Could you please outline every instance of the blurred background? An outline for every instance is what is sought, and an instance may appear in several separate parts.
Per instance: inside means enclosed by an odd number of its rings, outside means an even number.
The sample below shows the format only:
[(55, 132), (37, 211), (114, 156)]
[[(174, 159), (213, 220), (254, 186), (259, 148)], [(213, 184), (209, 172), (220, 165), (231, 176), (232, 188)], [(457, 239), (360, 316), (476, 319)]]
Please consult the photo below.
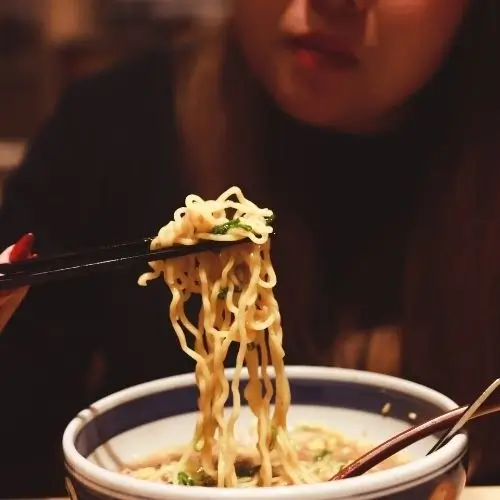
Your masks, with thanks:
[(168, 38), (194, 21), (213, 22), (223, 15), (223, 0), (0, 0), (0, 185), (7, 172), (16, 166), (23, 154), (26, 141), (34, 135), (65, 87), (76, 78), (101, 69), (156, 45), (165, 43)]

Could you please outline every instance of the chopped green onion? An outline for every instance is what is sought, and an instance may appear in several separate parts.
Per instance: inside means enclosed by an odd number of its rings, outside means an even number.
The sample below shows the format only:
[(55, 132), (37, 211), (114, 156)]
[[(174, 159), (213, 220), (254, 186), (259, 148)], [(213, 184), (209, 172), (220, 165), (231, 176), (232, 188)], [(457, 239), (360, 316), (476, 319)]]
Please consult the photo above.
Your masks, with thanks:
[(195, 484), (193, 479), (185, 472), (182, 471), (178, 473), (178, 483), (182, 485), (189, 486), (194, 486)]
[(314, 460), (317, 462), (322, 460), (331, 454), (331, 453), (329, 450), (325, 449), (323, 450), (315, 456)]
[(211, 233), (219, 235), (223, 235), (227, 234), (230, 229), (238, 228), (243, 229), (250, 232), (253, 231), (252, 227), (246, 224), (241, 223), (239, 217), (228, 221), (219, 225), (213, 227)]
[(225, 299), (227, 296), (229, 289), (230, 288), (226, 287), (221, 289), (220, 290), (218, 294), (218, 298), (221, 299)]

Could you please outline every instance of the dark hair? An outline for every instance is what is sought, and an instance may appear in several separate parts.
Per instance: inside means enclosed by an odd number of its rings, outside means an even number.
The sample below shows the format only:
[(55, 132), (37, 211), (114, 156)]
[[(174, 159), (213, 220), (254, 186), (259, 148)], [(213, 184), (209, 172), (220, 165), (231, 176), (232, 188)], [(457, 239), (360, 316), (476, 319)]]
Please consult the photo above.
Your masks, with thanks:
[[(406, 285), (406, 316), (402, 364), (405, 376), (430, 385), (462, 403), (470, 402), (480, 390), (500, 375), (500, 85), (500, 74), (492, 61), (498, 60), (500, 43), (500, 3), (494, 0), (472, 0), (469, 11), (445, 69), (447, 83), (436, 97), (446, 103), (453, 118), (442, 146), (435, 156), (436, 167), (421, 200), (420, 219), (413, 237), (409, 258)], [(487, 422), (481, 422), (481, 431), (477, 443), (496, 454), (500, 444), (494, 418)], [(484, 456), (481, 471), (498, 470), (498, 463), (485, 464), (489, 457)]]
[[(427, 127), (430, 120), (445, 127), (430, 160), (433, 164), (432, 172), (421, 192), (418, 215), (406, 260), (405, 303), (401, 367), (402, 375), (441, 390), (461, 403), (468, 402), (500, 373), (500, 164), (500, 74), (496, 67), (500, 42), (500, 2), (496, 0), (472, 0), (463, 25), (447, 59), (436, 76), (416, 98), (422, 105), (421, 127)], [(205, 36), (196, 50), (183, 51), (179, 64), (178, 111), (185, 148), (187, 169), (198, 193), (215, 196), (233, 182), (245, 188), (255, 185), (258, 175), (258, 138), (255, 131), (260, 112), (259, 95), (251, 75), (231, 43), (231, 29), (223, 29)], [(299, 289), (298, 295), (289, 297), (289, 307), (283, 311), (288, 339), (292, 331), (308, 335), (308, 325), (294, 315), (294, 308), (308, 298), (310, 290), (286, 282), (282, 289)], [(307, 273), (308, 238), (290, 217), (283, 219), (280, 212), (280, 241), (286, 233), (286, 224), (295, 224), (291, 233), (303, 244), (301, 261), (284, 251), (280, 258), (290, 261), (282, 267), (294, 265), (297, 272)], [(324, 362), (317, 350), (305, 339), (292, 338), (287, 344), (287, 358), (304, 362)], [(481, 422), (482, 433), (476, 442), (492, 450), (491, 457), (483, 456), (481, 471), (498, 470), (494, 455), (500, 446), (500, 434)], [(259, 186), (263, 200), (275, 200), (263, 194), (266, 186)], [(287, 281), (286, 273), (279, 273), (280, 284)], [(285, 241), (284, 246), (292, 249), (294, 241)]]

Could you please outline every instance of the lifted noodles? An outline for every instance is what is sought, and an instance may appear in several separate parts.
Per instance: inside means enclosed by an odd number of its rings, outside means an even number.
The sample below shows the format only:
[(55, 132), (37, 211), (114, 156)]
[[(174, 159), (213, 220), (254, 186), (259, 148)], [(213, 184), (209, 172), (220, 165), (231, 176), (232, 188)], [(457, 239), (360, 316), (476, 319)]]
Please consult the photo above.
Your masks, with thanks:
[[(199, 393), (198, 405), (199, 413), (193, 439), (182, 454), (170, 476), (173, 483), (186, 483), (184, 472), (195, 454), (203, 473), (213, 480), (214, 487), (237, 487), (239, 480), (235, 466), (238, 453), (234, 430), (242, 405), (239, 389), (241, 372), (245, 364), (248, 369), (249, 379), (244, 391), (244, 397), (257, 420), (258, 473), (251, 479), (255, 486), (269, 486), (274, 483), (271, 453), (277, 456), (285, 482), (289, 484), (317, 482), (317, 478), (302, 467), (287, 433), (286, 417), (290, 404), (290, 389), (284, 370), (281, 320), (278, 305), (273, 293), (276, 277), (270, 258), (270, 237), (274, 216), (271, 210), (259, 207), (244, 197), (239, 188), (233, 186), (215, 200), (206, 200), (194, 195), (186, 197), (186, 206), (177, 210), (172, 221), (162, 228), (151, 244), (154, 249), (176, 244), (191, 245), (201, 240), (231, 241), (249, 238), (252, 242), (233, 246), (218, 253), (206, 252), (169, 261), (149, 263), (153, 270), (140, 276), (139, 285), (145, 285), (162, 274), (171, 291), (170, 318), (183, 351), (196, 362), (195, 372)], [(229, 347), (232, 342), (239, 343), (234, 380), (229, 383), (224, 374), (224, 363)], [(202, 301), (197, 326), (187, 319), (184, 306), (193, 294), (200, 294)], [(228, 418), (224, 420), (224, 407), (230, 391), (233, 397), (233, 407)], [(276, 380), (272, 381), (267, 372), (268, 365), (274, 366)], [(194, 336), (193, 349), (189, 344), (186, 335)], [(274, 395), (274, 409), (271, 413), (271, 400)]]
[[(290, 388), (285, 374), (280, 313), (273, 291), (277, 279), (270, 258), (270, 238), (274, 216), (269, 209), (260, 208), (245, 198), (240, 189), (232, 187), (215, 200), (205, 200), (193, 195), (186, 197), (186, 206), (175, 211), (173, 221), (161, 229), (151, 246), (157, 248), (176, 244), (191, 245), (201, 240), (217, 240), (234, 241), (248, 238), (250, 243), (246, 242), (226, 248), (218, 253), (206, 252), (161, 262), (150, 263), (153, 270), (140, 276), (139, 284), (143, 285), (162, 274), (172, 293), (170, 318), (182, 348), (196, 363), (195, 374), (199, 392), (197, 421), (192, 442), (155, 455), (130, 466), (122, 472), (133, 477), (154, 482), (181, 484), (186, 486), (247, 487), (289, 485), (327, 481), (342, 467), (373, 447), (347, 438), (337, 432), (320, 426), (307, 424), (288, 430), (286, 421), (290, 403)], [(255, 437), (248, 443), (236, 442), (235, 425), (241, 413), (240, 377), (245, 364), (249, 375), (243, 396), (256, 419)], [(225, 378), (224, 363), (231, 343), (238, 346), (235, 374), (231, 383)], [(184, 306), (193, 294), (202, 296), (197, 326), (187, 319)], [(379, 470), (396, 466), (400, 461), (392, 457), (372, 470)], [(231, 390), (234, 406), (223, 414)], [(276, 376), (272, 380), (267, 371), (271, 365)]]

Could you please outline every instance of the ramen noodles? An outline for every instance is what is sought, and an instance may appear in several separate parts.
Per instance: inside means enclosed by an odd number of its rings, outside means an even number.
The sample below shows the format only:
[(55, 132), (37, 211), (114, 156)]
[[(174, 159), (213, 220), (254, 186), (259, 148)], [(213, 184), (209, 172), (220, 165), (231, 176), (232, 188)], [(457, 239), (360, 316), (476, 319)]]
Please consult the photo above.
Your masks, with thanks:
[[(322, 426), (308, 424), (299, 426), (288, 431), (288, 436), (294, 447), (300, 466), (319, 482), (327, 481), (341, 469), (373, 447), (371, 444), (347, 438), (342, 434)], [(184, 446), (179, 446), (138, 461), (123, 471), (126, 475), (140, 479), (167, 484), (179, 483), (184, 485), (214, 487), (216, 484), (212, 476), (208, 475), (201, 464), (199, 452), (193, 449), (182, 471), (177, 468), (184, 451)], [(237, 478), (237, 487), (245, 488), (259, 485), (258, 479), (261, 462), (255, 446), (246, 444), (239, 444), (235, 467)], [(286, 476), (277, 454), (271, 451), (272, 477), (271, 486), (280, 486), (293, 484)], [(404, 462), (404, 457), (391, 457), (369, 471), (372, 472), (390, 468)]]
[[(150, 262), (151, 270), (139, 277), (139, 284), (143, 286), (162, 275), (172, 294), (169, 311), (170, 319), (182, 349), (194, 361), (196, 382), (199, 391), (197, 419), (192, 438), (188, 444), (166, 454), (160, 462), (138, 465), (123, 472), (147, 480), (189, 485), (198, 484), (220, 487), (257, 486), (314, 483), (325, 480), (341, 466), (359, 454), (354, 445), (335, 433), (325, 429), (300, 427), (292, 431), (287, 428), (287, 415), (290, 405), (290, 389), (284, 367), (283, 335), (279, 307), (273, 292), (277, 280), (270, 255), (274, 216), (270, 209), (259, 207), (245, 197), (239, 188), (233, 186), (214, 200), (205, 200), (195, 195), (187, 196), (184, 206), (174, 213), (173, 220), (161, 229), (151, 245), (152, 249), (178, 245), (192, 245), (204, 240), (223, 241), (246, 240), (216, 252), (208, 251), (163, 261)], [(256, 437), (254, 444), (243, 446), (235, 437), (235, 425), (246, 402), (256, 419)], [(224, 369), (227, 352), (234, 343), (237, 347), (236, 365), (232, 381), (227, 380)], [(202, 298), (196, 323), (189, 320), (185, 306), (195, 295)], [(248, 380), (240, 395), (241, 374), (246, 367)], [(224, 410), (231, 394), (232, 403), (228, 416)], [(269, 376), (269, 368), (273, 369), (274, 377)]]

